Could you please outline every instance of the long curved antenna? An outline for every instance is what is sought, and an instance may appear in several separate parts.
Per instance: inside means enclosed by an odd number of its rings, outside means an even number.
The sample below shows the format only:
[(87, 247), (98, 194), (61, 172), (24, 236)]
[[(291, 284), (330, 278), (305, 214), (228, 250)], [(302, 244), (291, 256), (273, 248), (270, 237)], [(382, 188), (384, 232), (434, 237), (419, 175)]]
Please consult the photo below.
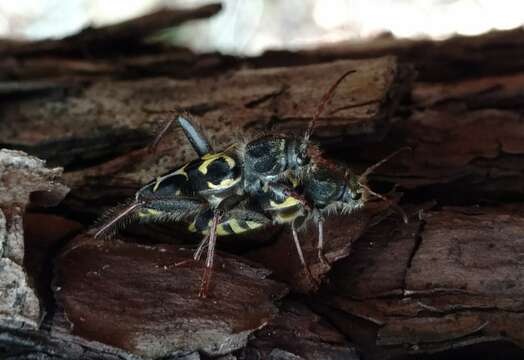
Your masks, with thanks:
[(367, 191), (367, 193), (380, 199), (388, 203), (393, 209), (397, 211), (402, 218), (404, 222), (404, 223), (408, 224), (409, 222), (408, 216), (402, 208), (392, 201), (384, 196), (375, 192), (372, 190), (366, 185), (359, 182), (360, 186)]
[(364, 173), (359, 176), (358, 181), (359, 183), (367, 181), (366, 180), (368, 175), (370, 174), (383, 164), (388, 161), (399, 153), (403, 151), (409, 150), (413, 150), (408, 145), (397, 150), (385, 158), (381, 160), (373, 165), (367, 168)]
[(375, 171), (379, 167), (402, 151), (413, 150), (408, 145), (397, 150), (385, 158), (381, 160), (373, 165), (367, 168), (364, 173), (359, 176), (357, 181), (360, 186), (369, 194), (384, 201), (388, 202), (389, 205), (400, 214), (403, 220), (407, 224), (408, 222), (408, 217), (402, 208), (392, 201), (384, 196), (375, 192), (368, 187), (367, 183), (367, 179), (368, 175)]
[(308, 142), (312, 134), (317, 120), (323, 112), (326, 105), (332, 97), (337, 87), (339, 86), (343, 79), (347, 77), (348, 75), (356, 72), (356, 70), (349, 70), (340, 77), (329, 89), (323, 96), (319, 105), (312, 119), (309, 124), (308, 128), (305, 133), (304, 138), (304, 142)]

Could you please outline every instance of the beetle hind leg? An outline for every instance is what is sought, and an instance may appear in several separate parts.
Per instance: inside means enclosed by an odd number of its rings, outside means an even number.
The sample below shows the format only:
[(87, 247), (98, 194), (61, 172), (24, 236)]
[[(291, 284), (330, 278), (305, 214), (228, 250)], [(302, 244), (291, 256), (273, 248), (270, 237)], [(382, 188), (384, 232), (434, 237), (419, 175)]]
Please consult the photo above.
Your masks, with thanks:
[(194, 261), (198, 261), (200, 260), (205, 249), (209, 244), (209, 234), (207, 234), (202, 240), (199, 244), (197, 248), (194, 253), (193, 258)]
[[(199, 293), (199, 297), (203, 298), (207, 298), (213, 270), (214, 259), (216, 243), (217, 235), (217, 226), (221, 216), (220, 212), (214, 212), (213, 218), (209, 234), (209, 241), (207, 251), (207, 256), (206, 263)], [(195, 252), (195, 256), (197, 255)]]
[(200, 261), (202, 255), (205, 248), (207, 247), (209, 239), (209, 235), (206, 235), (199, 244), (193, 255), (194, 256), (190, 259), (183, 260), (174, 264), (175, 267), (183, 266), (192, 263)]
[(198, 127), (193, 119), (188, 113), (180, 112), (171, 112), (171, 117), (161, 129), (155, 137), (155, 139), (149, 147), (149, 152), (155, 152), (161, 140), (173, 125), (176, 122), (183, 131), (186, 137), (189, 141), (195, 151), (197, 152), (198, 156), (202, 156), (213, 151), (213, 149), (203, 132)]

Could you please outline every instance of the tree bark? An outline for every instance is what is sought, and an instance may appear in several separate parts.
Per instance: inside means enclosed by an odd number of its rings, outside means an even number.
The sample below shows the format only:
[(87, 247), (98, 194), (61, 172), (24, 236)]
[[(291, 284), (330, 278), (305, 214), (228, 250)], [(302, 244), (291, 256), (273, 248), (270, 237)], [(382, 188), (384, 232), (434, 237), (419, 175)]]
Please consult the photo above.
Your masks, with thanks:
[[(442, 43), (381, 40), (357, 49), (346, 45), (298, 53), (269, 53), (257, 58), (236, 58), (214, 54), (193, 55), (189, 50), (145, 43), (143, 39), (155, 31), (191, 19), (212, 15), (218, 8), (213, 6), (189, 12), (165, 11), (127, 23), (81, 33), (61, 41), (0, 44), (2, 76), (0, 83), (0, 146), (22, 151), (47, 160), (47, 166), (65, 169), (46, 169), (41, 161), (17, 151), (1, 150), (0, 239), (3, 296), (0, 300), (0, 354), (17, 358), (141, 359), (146, 358), (193, 359), (217, 357), (224, 359), (387, 359), (459, 349), (472, 352), (483, 342), (508, 354), (522, 355), (524, 344), (523, 309), (524, 245), (520, 231), (523, 226), (524, 126), (522, 119), (524, 84), (520, 30), (449, 40)], [(373, 189), (387, 193), (396, 183), (403, 195), (399, 202), (411, 219), (406, 225), (386, 202), (372, 201), (359, 213), (329, 218), (325, 226), (329, 267), (317, 260), (315, 229), (308, 228), (301, 235), (305, 256), (321, 287), (306, 276), (295, 253), (289, 229), (274, 227), (265, 232), (222, 240), (209, 300), (196, 297), (203, 268), (197, 263), (175, 264), (189, 258), (197, 238), (176, 225), (133, 226), (113, 240), (94, 240), (88, 230), (105, 209), (127, 199), (145, 182), (196, 156), (176, 130), (166, 136), (155, 154), (147, 150), (153, 136), (174, 108), (193, 113), (217, 149), (266, 131), (302, 133), (328, 87), (347, 70), (356, 70), (340, 86), (326, 112), (320, 116), (314, 136), (327, 156), (346, 164), (358, 173), (403, 146), (411, 146), (371, 175)], [(72, 190), (61, 204), (51, 209), (67, 192), (66, 185)], [(117, 41), (123, 46), (107, 47)]]

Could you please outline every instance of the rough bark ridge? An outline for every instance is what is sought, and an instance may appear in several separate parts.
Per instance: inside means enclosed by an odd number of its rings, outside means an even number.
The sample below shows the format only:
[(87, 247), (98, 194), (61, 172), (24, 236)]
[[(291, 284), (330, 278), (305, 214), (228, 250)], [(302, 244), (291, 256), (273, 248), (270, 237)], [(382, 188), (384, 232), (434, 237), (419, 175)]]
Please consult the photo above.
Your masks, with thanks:
[[(165, 10), (143, 18), (102, 29), (90, 29), (64, 40), (33, 43), (1, 42), (0, 141), (2, 147), (26, 151), (0, 150), (0, 291), (0, 355), (17, 359), (36, 357), (47, 359), (209, 359), (390, 359), (448, 351), (466, 355), (494, 351), (521, 359), (524, 346), (523, 314), (524, 242), (521, 234), (524, 223), (524, 151), (522, 29), (469, 38), (458, 38), (438, 43), (382, 39), (360, 47), (344, 44), (308, 52), (271, 52), (257, 58), (240, 59), (216, 54), (195, 55), (186, 49), (167, 47), (144, 40), (158, 30), (218, 12), (219, 6), (210, 6), (190, 11)], [(298, 263), (288, 229), (280, 228), (223, 240), (210, 298), (204, 301), (196, 296), (202, 269), (200, 264), (173, 265), (189, 257), (197, 239), (176, 225), (131, 226), (126, 233), (110, 241), (94, 240), (87, 230), (105, 209), (132, 195), (141, 184), (196, 155), (176, 130), (166, 136), (155, 155), (146, 150), (156, 130), (173, 108), (193, 112), (217, 148), (268, 130), (302, 133), (323, 94), (338, 76), (349, 70), (357, 70), (343, 82), (313, 134), (327, 154), (359, 172), (405, 144), (413, 151), (401, 154), (376, 171), (371, 179), (373, 188), (387, 193), (396, 183), (404, 194), (400, 202), (411, 218), (407, 225), (384, 202), (375, 202), (350, 217), (331, 217), (326, 225), (328, 267), (316, 259), (315, 230), (309, 227), (301, 236), (307, 261), (322, 285), (312, 284)], [(63, 179), (72, 192), (52, 210), (41, 207), (55, 205), (67, 194), (60, 169), (48, 169), (33, 155), (47, 160), (47, 165), (64, 167)]]
[(0, 291), (3, 295), (0, 299), (0, 326), (9, 326), (36, 329), (41, 319), (40, 304), (39, 300), (24, 269), (24, 240), (23, 217), (29, 202), (43, 206), (55, 206), (64, 198), (68, 191), (66, 186), (57, 181), (63, 172), (61, 168), (47, 169), (43, 161), (20, 152), (2, 149), (0, 153), (0, 268), (2, 276), (0, 278)]

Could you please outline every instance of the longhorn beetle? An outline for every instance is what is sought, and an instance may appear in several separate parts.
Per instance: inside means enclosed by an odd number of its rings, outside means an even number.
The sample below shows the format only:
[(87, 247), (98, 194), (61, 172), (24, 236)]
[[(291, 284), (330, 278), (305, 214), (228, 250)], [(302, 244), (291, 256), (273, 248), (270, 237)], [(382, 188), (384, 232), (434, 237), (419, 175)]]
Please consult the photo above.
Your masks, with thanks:
[[(218, 235), (240, 234), (264, 226), (262, 221), (258, 222), (259, 226), (238, 226), (243, 217), (256, 211), (262, 211), (276, 224), (290, 224), (294, 240), (301, 262), (308, 274), (312, 279), (304, 259), (295, 225), (295, 220), (301, 220), (305, 223), (310, 220), (318, 225), (318, 237), (317, 249), (319, 258), (324, 264), (328, 264), (323, 254), (323, 221), (327, 215), (340, 213), (346, 215), (358, 209), (362, 208), (367, 201), (372, 196), (388, 201), (385, 197), (372, 191), (367, 185), (367, 176), (381, 165), (406, 148), (401, 148), (377, 163), (371, 166), (360, 176), (351, 173), (347, 170), (325, 159), (321, 162), (312, 164), (303, 174), (301, 178), (292, 180), (284, 178), (274, 185), (270, 191), (262, 186), (262, 191), (255, 192), (252, 197), (257, 202), (256, 207), (244, 208), (234, 216), (229, 216), (225, 224), (220, 224), (216, 231)], [(204, 217), (199, 217), (189, 225), (189, 230), (204, 233), (209, 232), (209, 224), (212, 218), (212, 212), (208, 210), (204, 212)], [(394, 204), (389, 202), (402, 216), (406, 222), (407, 217), (402, 210)], [(292, 191), (298, 187), (299, 192), (294, 191), (301, 198), (296, 198)], [(199, 258), (200, 253), (198, 250), (195, 254), (195, 259)], [(185, 123), (192, 121), (185, 115)], [(240, 222), (235, 219), (237, 216)]]
[(366, 175), (392, 156), (385, 159), (369, 169), (360, 177), (329, 174), (333, 167), (321, 165), (328, 162), (322, 158), (317, 147), (309, 142), (315, 123), (340, 82), (353, 71), (349, 71), (342, 75), (324, 96), (303, 138), (290, 136), (264, 136), (242, 145), (234, 144), (221, 152), (214, 152), (204, 135), (196, 129), (190, 117), (180, 114), (171, 119), (153, 143), (153, 148), (176, 120), (200, 157), (147, 184), (137, 192), (133, 201), (122, 209), (113, 211), (116, 215), (98, 230), (95, 236), (100, 236), (134, 218), (143, 222), (172, 220), (192, 221), (189, 229), (207, 234), (195, 253), (194, 259), (199, 259), (204, 248), (208, 247), (206, 265), (199, 295), (203, 297), (207, 296), (212, 270), (216, 240), (217, 236), (254, 230), (272, 222), (290, 224), (295, 244), (302, 263), (311, 277), (302, 253), (295, 223), (297, 219), (310, 218), (317, 222), (319, 231), (318, 252), (321, 261), (326, 262), (322, 252), (323, 244), (323, 219), (326, 212), (338, 209), (346, 213), (363, 206), (369, 195), (385, 198), (369, 189), (365, 183)]

